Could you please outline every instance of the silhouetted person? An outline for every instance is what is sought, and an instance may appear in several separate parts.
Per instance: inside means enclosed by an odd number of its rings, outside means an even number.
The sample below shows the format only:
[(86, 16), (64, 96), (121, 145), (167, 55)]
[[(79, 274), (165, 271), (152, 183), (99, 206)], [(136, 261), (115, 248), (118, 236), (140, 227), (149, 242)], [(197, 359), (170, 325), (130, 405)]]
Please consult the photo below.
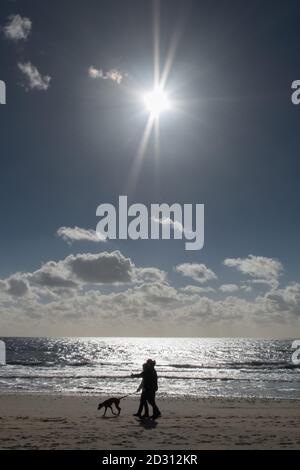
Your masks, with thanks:
[(138, 374), (132, 374), (132, 377), (142, 377), (143, 381), (144, 396), (142, 400), (145, 400), (152, 406), (153, 410), (153, 414), (152, 418), (155, 419), (161, 416), (160, 411), (156, 404), (155, 399), (155, 394), (158, 389), (158, 385), (157, 374), (155, 368), (156, 362), (150, 359), (148, 359), (142, 373)]
[[(149, 416), (149, 409), (146, 397), (146, 392), (144, 386), (144, 378), (142, 378), (142, 381), (140, 385), (137, 390), (137, 392), (141, 390), (142, 391), (140, 401), (139, 408), (137, 412), (133, 416), (144, 418), (148, 418)], [(147, 363), (143, 364), (143, 373), (144, 373), (147, 366)], [(143, 407), (144, 409), (144, 415), (142, 415)]]

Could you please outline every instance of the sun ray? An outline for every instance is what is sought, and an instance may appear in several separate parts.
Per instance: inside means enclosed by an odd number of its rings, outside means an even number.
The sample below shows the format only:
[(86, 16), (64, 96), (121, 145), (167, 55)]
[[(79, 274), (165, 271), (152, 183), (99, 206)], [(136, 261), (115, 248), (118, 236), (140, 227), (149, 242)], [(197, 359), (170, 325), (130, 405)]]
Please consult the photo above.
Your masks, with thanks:
[(159, 0), (154, 0), (153, 9), (153, 38), (154, 60), (154, 87), (155, 87), (159, 86), (160, 72), (160, 5)]
[(148, 143), (153, 127), (155, 121), (154, 116), (150, 115), (146, 124), (143, 134), (133, 165), (132, 169), (127, 182), (127, 193), (131, 193), (135, 190), (136, 183), (140, 170), (144, 157), (145, 152), (147, 148)]
[(159, 82), (160, 86), (164, 89), (171, 71), (176, 53), (179, 41), (179, 35), (178, 33), (173, 35), (165, 63), (161, 77)]
[(160, 114), (170, 109), (172, 104), (169, 98), (166, 90), (166, 86), (172, 67), (176, 53), (180, 35), (178, 33), (173, 35), (162, 72), (160, 69), (161, 65), (160, 50), (160, 0), (154, 0), (153, 5), (153, 89), (143, 95), (143, 101), (149, 114), (131, 171), (126, 186), (129, 191), (133, 191), (135, 187), (145, 155), (151, 135), (153, 132), (154, 144), (154, 155), (156, 168), (158, 169), (160, 154)]

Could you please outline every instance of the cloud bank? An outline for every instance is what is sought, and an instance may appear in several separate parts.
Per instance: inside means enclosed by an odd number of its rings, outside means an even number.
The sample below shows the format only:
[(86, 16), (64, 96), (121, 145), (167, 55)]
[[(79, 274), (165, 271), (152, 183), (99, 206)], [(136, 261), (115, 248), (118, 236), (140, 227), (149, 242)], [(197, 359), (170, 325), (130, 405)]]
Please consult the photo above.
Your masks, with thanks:
[[(257, 292), (248, 292), (244, 283), (230, 284), (220, 283), (219, 288), (201, 284), (218, 283), (218, 276), (204, 264), (184, 263), (174, 267), (175, 271), (181, 275), (182, 282), (186, 278), (197, 283), (177, 286), (168, 279), (167, 273), (153, 266), (136, 266), (132, 259), (117, 250), (94, 253), (84, 253), (72, 254), (58, 261), (48, 261), (35, 271), (22, 273), (15, 273), (5, 279), (0, 280), (0, 312), (3, 333), (16, 334), (21, 327), (23, 333), (31, 333), (25, 328), (37, 328), (38, 334), (49, 333), (54, 327), (55, 334), (101, 334), (126, 335), (134, 334), (173, 335), (219, 335), (239, 333), (247, 336), (253, 331), (261, 336), (263, 332), (273, 332), (275, 327), (281, 332), (291, 331), (300, 325), (300, 284), (295, 282), (279, 287), (267, 284), (261, 285), (259, 283), (251, 285)], [(260, 275), (279, 274), (283, 268), (271, 262), (271, 258), (266, 258), (266, 269), (262, 270), (261, 259), (258, 264)], [(247, 263), (244, 271), (254, 273)], [(257, 266), (256, 257), (244, 258), (249, 259)], [(239, 258), (237, 266), (242, 265)]]
[(175, 270), (179, 273), (186, 277), (190, 277), (191, 278), (195, 281), (200, 283), (204, 283), (217, 279), (216, 275), (211, 269), (207, 268), (204, 264), (188, 263), (184, 263), (177, 266), (176, 266)]

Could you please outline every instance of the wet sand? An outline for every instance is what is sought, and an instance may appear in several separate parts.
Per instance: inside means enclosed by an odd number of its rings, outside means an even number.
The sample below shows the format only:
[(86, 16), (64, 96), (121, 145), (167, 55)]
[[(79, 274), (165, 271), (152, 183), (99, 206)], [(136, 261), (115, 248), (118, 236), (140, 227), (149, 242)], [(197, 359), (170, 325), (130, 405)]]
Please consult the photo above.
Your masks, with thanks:
[(97, 405), (101, 397), (82, 396), (38, 395), (0, 395), (0, 449), (137, 449), (152, 450), (159, 449), (172, 450), (185, 449), (189, 450), (206, 449), (300, 449), (300, 401), (286, 400), (271, 400), (168, 398), (161, 399), (158, 395), (158, 400), (163, 416), (155, 422), (151, 420), (140, 420), (132, 416), (138, 405), (138, 397), (125, 399), (121, 403), (122, 411), (120, 416), (112, 416), (109, 410), (106, 417), (102, 417), (103, 410), (97, 412)]

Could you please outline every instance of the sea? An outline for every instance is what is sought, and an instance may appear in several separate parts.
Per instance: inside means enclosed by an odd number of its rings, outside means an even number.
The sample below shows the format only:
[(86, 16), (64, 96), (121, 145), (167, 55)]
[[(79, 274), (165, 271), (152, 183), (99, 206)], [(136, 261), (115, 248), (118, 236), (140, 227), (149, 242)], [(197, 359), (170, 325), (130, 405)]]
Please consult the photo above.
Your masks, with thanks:
[(89, 337), (75, 338), (71, 337), (61, 338), (11, 338), (2, 338), (6, 346), (6, 365), (0, 366), (0, 393), (21, 393), (95, 395), (116, 395), (134, 393), (141, 380), (130, 378), (131, 373), (141, 372), (143, 363), (149, 358), (155, 360), (159, 381), (159, 396), (200, 397), (231, 397), (300, 399), (300, 366), (293, 364), (292, 357), (293, 351), (292, 346), (293, 340), (277, 340), (214, 338), (95, 338)]

